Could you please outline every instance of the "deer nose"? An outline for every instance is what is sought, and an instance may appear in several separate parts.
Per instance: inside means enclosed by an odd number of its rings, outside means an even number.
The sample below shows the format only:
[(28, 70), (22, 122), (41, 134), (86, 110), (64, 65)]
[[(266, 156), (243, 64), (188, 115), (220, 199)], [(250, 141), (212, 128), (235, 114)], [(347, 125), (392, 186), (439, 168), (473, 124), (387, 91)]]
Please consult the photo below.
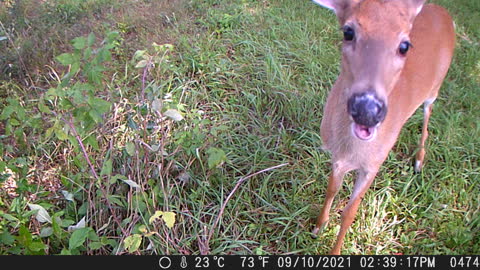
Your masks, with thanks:
[(387, 107), (384, 101), (377, 96), (373, 91), (367, 91), (369, 92), (358, 93), (351, 96), (348, 100), (348, 112), (352, 117), (355, 122), (360, 125), (368, 127), (373, 127), (377, 125), (384, 120), (387, 112)]

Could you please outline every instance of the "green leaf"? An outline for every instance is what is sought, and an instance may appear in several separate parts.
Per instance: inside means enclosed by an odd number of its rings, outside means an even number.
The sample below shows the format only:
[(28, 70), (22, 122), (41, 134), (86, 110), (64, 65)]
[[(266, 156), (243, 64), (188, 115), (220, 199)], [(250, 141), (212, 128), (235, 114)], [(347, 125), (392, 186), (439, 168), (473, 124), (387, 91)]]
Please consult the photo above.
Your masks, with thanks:
[(118, 196), (109, 196), (108, 199), (110, 202), (121, 207), (126, 207), (126, 203), (124, 202), (122, 197)]
[(74, 231), (71, 236), (69, 240), (69, 249), (72, 250), (77, 248), (83, 245), (87, 237), (90, 230), (93, 230), (89, 227), (85, 227)]
[(45, 113), (49, 113), (51, 112), (49, 108), (47, 107), (49, 106), (46, 106), (44, 98), (40, 98), (39, 100), (38, 107), (40, 111), (40, 112)]
[(76, 57), (71, 53), (64, 53), (56, 57), (56, 60), (60, 62), (62, 65), (67, 66), (72, 64), (76, 62)]
[(96, 58), (98, 64), (105, 62), (107, 62), (111, 60), (111, 53), (108, 49), (104, 48), (100, 50), (97, 55)]
[(18, 104), (17, 106), (16, 104), (16, 115), (18, 120), (22, 122), (25, 122), (26, 120), (26, 115), (25, 110), (22, 106)]
[(104, 245), (109, 245), (113, 247), (115, 247), (119, 244), (113, 239), (110, 239), (104, 236), (102, 238), (101, 236), (100, 242)]
[(89, 145), (95, 150), (100, 150), (100, 148), (97, 140), (94, 135), (93, 133), (92, 135), (91, 135), (85, 139), (85, 142)]
[(120, 33), (117, 31), (112, 31), (108, 33), (107, 32), (107, 37), (106, 39), (107, 43), (112, 43), (119, 37)]
[(42, 242), (38, 240), (38, 241), (33, 242), (27, 247), (32, 251), (37, 251), (44, 250), (47, 246)]
[(86, 41), (85, 37), (77, 37), (72, 40), (72, 44), (75, 49), (81, 50), (85, 48), (87, 40)]
[(53, 228), (51, 227), (45, 227), (41, 229), (40, 234), (39, 236), (42, 237), (48, 237), (52, 235), (53, 233)]
[(51, 100), (55, 98), (56, 97), (63, 97), (64, 95), (64, 91), (62, 91), (58, 88), (49, 88), (46, 94), (46, 98), (47, 100)]
[(103, 122), (103, 120), (102, 116), (110, 110), (111, 104), (111, 103), (100, 98), (94, 97), (92, 97), (88, 99), (88, 103), (91, 107), (91, 110), (87, 111), (90, 116), (95, 122), (95, 123), (99, 123)]
[(27, 247), (31, 244), (32, 240), (32, 235), (24, 225), (21, 225), (19, 229), (19, 234), (16, 238), (20, 244)]
[(80, 70), (80, 64), (79, 62), (75, 62), (71, 64), (70, 71), (68, 75), (67, 73), (67, 77), (71, 78), (72, 77)]
[(52, 128), (48, 128), (45, 133), (45, 138), (49, 138), (55, 130), (56, 128), (54, 127), (50, 127)]
[(103, 247), (103, 244), (100, 242), (90, 242), (88, 246), (89, 246), (89, 249), (94, 250), (101, 249), (99, 248)]
[(59, 140), (63, 141), (68, 139), (68, 134), (64, 132), (61, 128), (55, 128), (54, 131), (56, 136)]
[(92, 120), (93, 118), (94, 122), (98, 124), (98, 123), (102, 123), (103, 121), (102, 114), (101, 114), (97, 111), (93, 109), (89, 111), (88, 114), (91, 118)]
[(11, 114), (15, 111), (15, 107), (13, 106), (7, 106), (5, 107), (4, 107), (1, 115), (0, 116), (0, 120), (4, 120), (10, 117)]
[(87, 46), (90, 47), (94, 45), (96, 38), (94, 33), (90, 33), (87, 38)]
[(54, 217), (52, 220), (52, 226), (53, 232), (57, 238), (63, 238), (64, 232), (64, 231), (61, 227), (62, 221), (58, 215), (56, 215), (59, 213), (56, 213), (55, 215), (54, 213)]
[(87, 238), (92, 241), (99, 241), (100, 239), (96, 232), (93, 229), (89, 231), (88, 236)]
[(137, 123), (134, 119), (133, 117), (128, 117), (127, 122), (127, 126), (132, 129), (136, 130), (139, 129), (139, 124), (137, 124)]
[(86, 75), (89, 81), (90, 82), (99, 85), (101, 84), (103, 77), (103, 73), (101, 72), (105, 71), (105, 68), (101, 66), (93, 65), (86, 65), (84, 69), (84, 75)]
[(157, 52), (164, 52), (170, 50), (171, 52), (174, 48), (175, 47), (171, 44), (164, 44), (160, 45), (154, 42), (153, 43), (152, 45), (154, 49)]
[(67, 249), (62, 249), (60, 253), (60, 255), (72, 255), (71, 251)]
[(140, 246), (142, 240), (142, 236), (139, 234), (133, 234), (124, 239), (124, 245), (128, 252), (132, 253), (136, 251), (137, 251)]
[(20, 124), (20, 123), (17, 119), (13, 118), (10, 118), (9, 123), (10, 125), (15, 126), (19, 126)]
[(15, 239), (8, 231), (4, 231), (1, 235), (0, 233), (0, 243), (4, 244), (5, 245), (10, 245), (14, 243)]
[(112, 176), (109, 181), (109, 184), (114, 184), (119, 180), (127, 180), (128, 178), (123, 175), (117, 174), (113, 176)]
[(62, 99), (61, 98), (59, 104), (61, 105), (62, 109), (67, 110), (74, 108), (75, 108), (75, 106), (69, 99), (65, 98)]
[(100, 175), (101, 176), (107, 175), (107, 176), (111, 175), (113, 167), (112, 163), (112, 159), (107, 159), (109, 160), (105, 161), (103, 165), (101, 170)]
[(126, 151), (129, 156), (134, 156), (135, 154), (135, 146), (134, 142), (127, 142), (125, 146)]
[(207, 150), (208, 158), (207, 163), (208, 161), (208, 167), (211, 169), (222, 165), (227, 159), (225, 152), (221, 149), (213, 147)]
[(111, 103), (101, 98), (95, 97), (93, 97), (88, 99), (88, 104), (99, 113), (102, 114), (107, 113), (109, 110), (110, 112)]
[(93, 51), (91, 48), (86, 48), (83, 53), (83, 58), (84, 60), (88, 60), (91, 56)]
[(137, 231), (143, 234), (146, 233), (148, 232), (146, 231), (148, 231), (146, 226), (143, 224), (139, 226), (138, 225)]

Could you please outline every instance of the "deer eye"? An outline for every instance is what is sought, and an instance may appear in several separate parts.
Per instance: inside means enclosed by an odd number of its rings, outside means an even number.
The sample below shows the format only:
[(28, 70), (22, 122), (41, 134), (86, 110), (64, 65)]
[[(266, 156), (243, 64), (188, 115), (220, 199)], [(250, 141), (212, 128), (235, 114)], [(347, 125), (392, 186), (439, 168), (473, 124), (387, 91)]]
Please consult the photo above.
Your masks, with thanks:
[(412, 45), (410, 42), (406, 41), (405, 41), (401, 43), (400, 42), (399, 49), (399, 53), (404, 56), (408, 51)]
[(355, 32), (353, 28), (349, 26), (344, 26), (343, 28), (344, 40), (347, 41), (352, 41), (355, 37)]

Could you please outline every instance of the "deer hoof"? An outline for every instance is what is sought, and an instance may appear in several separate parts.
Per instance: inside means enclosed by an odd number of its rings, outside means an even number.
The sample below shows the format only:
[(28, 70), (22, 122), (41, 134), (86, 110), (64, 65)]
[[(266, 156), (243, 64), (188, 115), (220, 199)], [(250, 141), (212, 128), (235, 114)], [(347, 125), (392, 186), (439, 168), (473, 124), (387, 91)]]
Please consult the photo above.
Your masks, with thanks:
[(419, 160), (416, 160), (414, 168), (414, 170), (416, 173), (420, 173), (422, 170), (423, 162)]

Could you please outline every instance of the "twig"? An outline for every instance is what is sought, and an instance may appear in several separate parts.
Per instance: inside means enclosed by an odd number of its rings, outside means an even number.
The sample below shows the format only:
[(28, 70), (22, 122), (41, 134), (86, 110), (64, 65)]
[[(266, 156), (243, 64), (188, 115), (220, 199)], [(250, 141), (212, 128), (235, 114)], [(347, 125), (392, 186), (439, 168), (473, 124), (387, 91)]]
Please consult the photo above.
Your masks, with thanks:
[(75, 127), (71, 121), (66, 119), (62, 116), (61, 115), (61, 120), (65, 122), (70, 128), (79, 145), (81, 148), (82, 153), (88, 164), (92, 174), (96, 180), (99, 180), (99, 177), (97, 173), (96, 172), (95, 168), (91, 162), (88, 154), (82, 140)]
[(208, 243), (213, 235), (215, 229), (218, 224), (218, 223), (224, 212), (226, 205), (240, 185), (247, 180), (259, 174), (267, 172), (276, 169), (280, 168), (284, 166), (289, 165), (289, 163), (285, 163), (278, 165), (259, 171), (244, 177), (238, 180), (236, 185), (235, 186), (224, 201), (217, 216), (217, 217), (208, 234), (205, 245), (206, 245), (208, 250)]
[(146, 78), (148, 74), (150, 68), (150, 64), (151, 64), (150, 60), (149, 60), (146, 67), (144, 68), (142, 76), (142, 86), (141, 97), (141, 101), (144, 102), (145, 98), (145, 86)]

